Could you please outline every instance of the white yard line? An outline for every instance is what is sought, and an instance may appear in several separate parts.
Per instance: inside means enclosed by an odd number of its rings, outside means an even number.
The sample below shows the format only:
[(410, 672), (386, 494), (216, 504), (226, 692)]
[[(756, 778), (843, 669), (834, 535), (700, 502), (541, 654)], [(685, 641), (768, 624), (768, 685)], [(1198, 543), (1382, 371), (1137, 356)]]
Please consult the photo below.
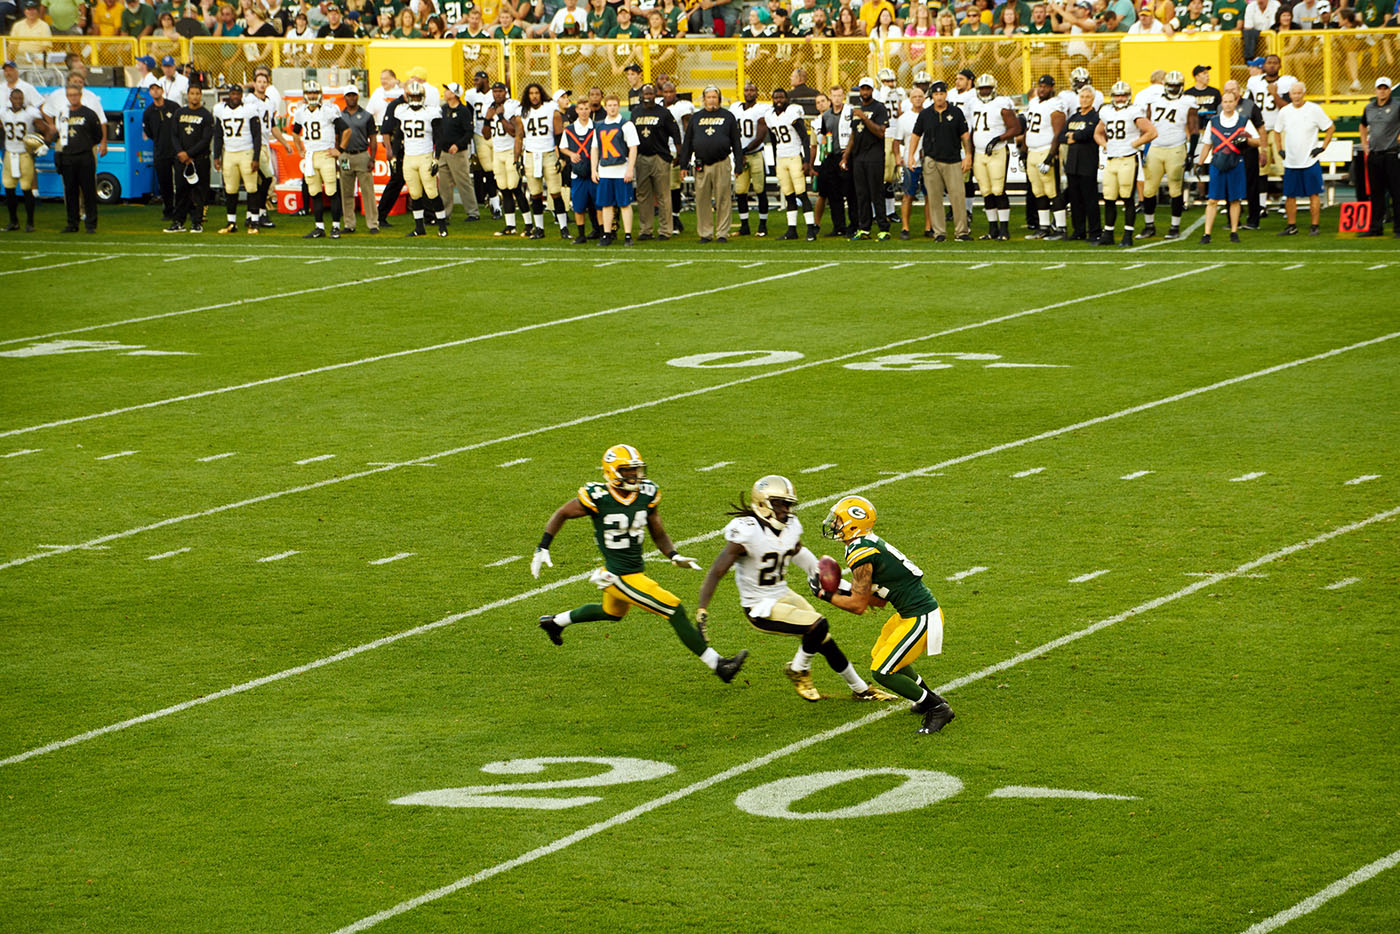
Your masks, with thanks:
[(1022, 478), (1038, 474), (1046, 470), (1046, 467), (1038, 467), (1028, 469), (1012, 474), (1011, 477), (1016, 478)]
[(428, 271), (435, 271), (475, 262), (474, 258), (443, 263), (428, 270), (420, 269), (331, 283), (326, 285), (264, 295), (254, 295), (231, 301), (110, 322), (74, 328), (27, 337), (0, 340), (0, 346), (17, 343), (31, 342), (64, 335), (107, 329), (130, 324), (209, 311), (238, 307), (250, 304), (284, 299), (324, 291), (335, 290), (413, 275), (420, 275)]
[(267, 257), (259, 256), (253, 256), (251, 257), (246, 257), (234, 260), (232, 261), (237, 264), (242, 264), (260, 261)]
[(835, 463), (826, 463), (802, 469), (799, 472), (803, 474), (810, 474), (824, 471), (837, 466)]
[(271, 555), (257, 559), (257, 563), (268, 563), (282, 560), (300, 553), (299, 551), (293, 550)]
[[(169, 526), (397, 469), (586, 423), (742, 385), (813, 367), (837, 362), (988, 325), (1061, 306), (1154, 284), (1163, 280), (1152, 281), (1008, 315), (892, 343), (763, 373), (566, 421), (427, 455), (415, 460), (339, 476), (161, 520), (145, 525), (98, 537), (85, 544), (104, 544)], [(1385, 335), (1272, 366), (1021, 439), (868, 484), (862, 489), (869, 490), (913, 476), (926, 476), (946, 467), (1061, 435), (1258, 378), (1399, 338), (1400, 330)], [(33, 553), (0, 564), (0, 571), (82, 548), (83, 544), (64, 546), (61, 551)], [(1198, 272), (1194, 270), (1167, 277), (1172, 279)]]
[(1110, 572), (1109, 569), (1103, 569), (1083, 574), (1069, 579), (1069, 583), (1085, 583)]
[(160, 560), (191, 551), (191, 547), (185, 547), (149, 556), (148, 555), (147, 560)]
[(523, 556), (519, 555), (512, 555), (484, 565), (486, 567), (501, 567), (523, 559)]
[(402, 262), (403, 260), (399, 258), (392, 258), (394, 259), (389, 259), (378, 261), (374, 264), (380, 266), (397, 264)]
[(505, 468), (523, 464), (531, 461), (532, 459), (528, 457), (524, 457), (504, 462), (499, 464), (498, 467)]
[[(50, 270), (103, 261), (114, 257), (103, 255), (77, 260), (41, 266), (4, 270), (0, 270), (0, 276), (13, 275)], [(9, 341), (3, 341), (2, 343), (9, 343)]]
[(523, 268), (546, 264), (552, 262), (552, 260), (546, 259), (536, 260), (522, 263), (521, 266)]
[(1293, 906), (1249, 927), (1242, 934), (1267, 934), (1286, 924), (1315, 910), (1323, 904), (1384, 871), (1400, 865), (1400, 849), (1353, 872)]
[(1339, 590), (1360, 582), (1362, 578), (1354, 577), (1349, 577), (1325, 586), (1325, 589), (1330, 591)]
[(1051, 271), (1066, 268), (1067, 263), (1059, 263), (1044, 267), (1044, 271)]
[(686, 260), (684, 261), (680, 261), (667, 264), (665, 268), (677, 268), (691, 265), (693, 261)]
[(1133, 480), (1153, 473), (1155, 471), (1149, 470), (1140, 470), (1121, 476), (1120, 480)]
[[(522, 854), (402, 902), (337, 930), (334, 934), (353, 934), (523, 865), (558, 852), (598, 834), (627, 823), (650, 812), (825, 741), (873, 723), (907, 707), (896, 703), (831, 729), (807, 737), (646, 802)], [(1223, 573), (1144, 603), (936, 688), (937, 693), (945, 694), (974, 683), (1122, 622), (1180, 599), (1262, 565), (1399, 514), (1398, 507), (1256, 558), (1229, 572)], [(1399, 861), (1399, 851), (1325, 890), (1318, 904)], [(1260, 934), (1272, 928), (1265, 928), (1245, 934)], [(1330, 890), (1343, 885), (1336, 893)]]
[(1296, 263), (1283, 267), (1283, 271), (1292, 271), (1303, 267), (1306, 264), (1300, 263)]
[(1230, 478), (1229, 482), (1247, 482), (1265, 476), (1267, 472), (1251, 472), (1234, 478)]
[(891, 271), (898, 270), (910, 267), (916, 265), (911, 262), (907, 262), (894, 265), (895, 266), (890, 267)]
[(765, 263), (763, 261), (759, 261), (741, 265), (739, 268), (755, 268), (763, 265)]
[(0, 458), (11, 458), (40, 452), (44, 449), (23, 449), (0, 455)]
[(1380, 478), (1380, 475), (1363, 475), (1350, 480), (1345, 481), (1343, 485), (1359, 485)]
[(1146, 264), (1138, 263), (1122, 267), (1125, 271), (1128, 270), (1132, 270), (1141, 268)]
[(697, 472), (709, 472), (724, 467), (729, 466), (735, 462), (721, 461), (704, 467), (695, 468)]
[(22, 428), (0, 431), (0, 438), (78, 423), (258, 387), (373, 363), (468, 345), (481, 342), (669, 303), (682, 301), (804, 275), (830, 268), (831, 263), (690, 292), (568, 317), (555, 319), (437, 344), (402, 350), (252, 381), (114, 409)]
[(1180, 239), (1172, 240), (1158, 240), (1130, 248), (1125, 252), (1135, 252), (1168, 244), (1184, 244), (1195, 232), (1203, 227), (1205, 218), (1203, 213), (1196, 221), (1182, 231)]
[(984, 262), (982, 263), (976, 264), (968, 267), (969, 270), (976, 270), (988, 267), (993, 264)]
[(139, 451), (133, 450), (127, 450), (97, 457), (96, 460), (102, 461), (120, 458), (133, 455), (139, 453)]
[(191, 258), (190, 256), (182, 254), (165, 258), (163, 262), (167, 263), (180, 262)]
[(297, 466), (310, 464), (335, 458), (338, 455), (332, 454), (323, 454), (299, 460), (294, 462)]
[(1381, 270), (1387, 268), (1388, 264), (1378, 264), (1369, 266), (1367, 271), (1372, 271)]
[(945, 579), (950, 582), (956, 582), (977, 574), (987, 571), (988, 567), (979, 566), (975, 566), (966, 570), (958, 572)]
[(223, 453), (197, 458), (197, 462), (210, 462), (219, 460), (234, 456), (236, 456), (237, 452), (225, 452)]
[(987, 798), (1042, 798), (1096, 800), (1100, 799), (1113, 800), (1138, 800), (1137, 796), (1133, 796), (1031, 786), (1016, 786), (1012, 785), (996, 789), (988, 794)]
[(398, 561), (410, 557), (415, 556), (416, 553), (408, 552), (402, 552), (394, 555), (367, 562), (371, 565), (383, 565)]

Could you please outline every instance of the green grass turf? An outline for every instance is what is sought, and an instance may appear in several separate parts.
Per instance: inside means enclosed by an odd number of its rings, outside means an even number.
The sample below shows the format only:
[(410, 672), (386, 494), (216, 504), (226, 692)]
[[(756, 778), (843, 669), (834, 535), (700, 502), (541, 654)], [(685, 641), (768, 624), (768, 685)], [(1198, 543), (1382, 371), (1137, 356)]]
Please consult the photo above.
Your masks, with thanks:
[[(997, 446), (1396, 332), (1390, 242), (1251, 236), (1239, 247), (1182, 242), (1131, 252), (1061, 244), (695, 244), (693, 234), (624, 252), (494, 240), (486, 223), (425, 244), (365, 236), (305, 245), (301, 219), (258, 237), (155, 237), (152, 209), (116, 208), (95, 238), (9, 235), (0, 240), (2, 304), (0, 352), (32, 345), (28, 337), (113, 341), (192, 356), (128, 356), (106, 352), (0, 359), (0, 452), (40, 451), (0, 460), (5, 522), (0, 570), (0, 759), (13, 756), (471, 610), (472, 616), (358, 655), (0, 768), (0, 931), (332, 931), (866, 714), (818, 658), (819, 704), (801, 702), (780, 673), (796, 644), (750, 630), (726, 581), (712, 604), (715, 647), (753, 652), (738, 681), (722, 686), (651, 616), (570, 628), (558, 650), (534, 626), (536, 616), (597, 598), (576, 576), (596, 566), (589, 530), (566, 525), (543, 581), (530, 579), (527, 558), (549, 513), (595, 472), (603, 448), (625, 439), (647, 456), (672, 536), (708, 565), (729, 503), (761, 473), (785, 472), (806, 501), (868, 486), (884, 534), (921, 565), (948, 618), (944, 655), (916, 665), (932, 684), (946, 683), (1221, 572), (1397, 506), (1397, 338), (1003, 450)], [(1396, 771), (1397, 529), (1383, 520), (1205, 587), (948, 694), (959, 717), (938, 737), (920, 737), (902, 710), (799, 750), (384, 922), (374, 930), (694, 930), (1241, 931), (1400, 847)], [(964, 783), (955, 796), (901, 814), (789, 821), (741, 812), (736, 795), (784, 777), (880, 767), (944, 771)], [(677, 767), (659, 780), (566, 791), (602, 800), (565, 810), (406, 808), (392, 799), (440, 788), (586, 777), (600, 767), (574, 763), (519, 777), (481, 772), (489, 762), (543, 756), (631, 756)], [(1295, 932), (1379, 931), (1400, 923), (1400, 876), (1387, 871), (1287, 926)], [(987, 354), (1055, 368), (846, 369), (844, 363), (914, 352)], [(684, 370), (665, 361), (695, 353), (759, 349), (803, 353), (788, 365)], [(899, 784), (877, 775), (812, 794), (794, 809), (819, 812), (859, 803)], [(884, 617), (832, 613), (833, 633), (861, 666)], [(988, 799), (1008, 784), (1134, 795), (1132, 801)], [(654, 562), (648, 571), (693, 607), (701, 575)], [(814, 534), (825, 504), (799, 510), (818, 552), (837, 552)], [(246, 303), (124, 325), (112, 322), (242, 300)], [(229, 391), (104, 416), (106, 412), (222, 389)], [(103, 538), (107, 547), (35, 555)], [(24, 273), (87, 256), (101, 262)], [(975, 454), (927, 476), (908, 472)]]

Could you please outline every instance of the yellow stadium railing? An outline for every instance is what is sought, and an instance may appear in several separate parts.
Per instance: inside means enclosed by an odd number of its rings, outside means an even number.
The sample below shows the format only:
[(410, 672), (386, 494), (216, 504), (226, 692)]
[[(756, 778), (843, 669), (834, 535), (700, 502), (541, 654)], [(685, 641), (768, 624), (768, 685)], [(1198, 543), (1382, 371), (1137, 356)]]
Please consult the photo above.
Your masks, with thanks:
[(1375, 96), (1374, 83), (1377, 77), (1385, 75), (1395, 79), (1400, 71), (1400, 28), (1354, 30), (1298, 30), (1277, 34), (1272, 37), (1273, 49), (1282, 58), (1282, 70), (1306, 83), (1308, 98), (1338, 101), (1359, 101)]
[(137, 41), (129, 37), (54, 36), (34, 39), (6, 37), (0, 38), (0, 53), (5, 61), (13, 60), (22, 69), (39, 69), (50, 66), (62, 67), (67, 53), (77, 53), (91, 67), (128, 67), (134, 65), (138, 54)]
[(163, 36), (148, 36), (139, 40), (140, 49), (139, 54), (154, 57), (158, 63), (165, 55), (170, 55), (178, 62), (183, 63), (189, 61), (189, 40), (184, 38), (169, 39)]
[(485, 71), (492, 81), (507, 79), (507, 48), (504, 42), (497, 40), (458, 40), (459, 54), (463, 64), (464, 84), (470, 85), (474, 74), (478, 71)]

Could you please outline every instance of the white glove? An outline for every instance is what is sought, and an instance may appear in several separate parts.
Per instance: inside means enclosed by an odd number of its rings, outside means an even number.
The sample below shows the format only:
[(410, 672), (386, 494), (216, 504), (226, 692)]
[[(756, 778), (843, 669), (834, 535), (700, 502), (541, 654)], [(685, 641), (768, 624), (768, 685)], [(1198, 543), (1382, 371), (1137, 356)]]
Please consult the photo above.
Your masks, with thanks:
[(673, 564), (678, 567), (696, 570), (702, 570), (701, 566), (696, 559), (684, 556), (677, 553), (671, 557)]
[(600, 589), (606, 589), (619, 583), (619, 578), (606, 570), (605, 568), (598, 568), (589, 574), (589, 581)]
[(537, 548), (531, 560), (531, 573), (533, 578), (539, 578), (541, 569), (544, 566), (553, 567), (553, 562), (548, 548)]

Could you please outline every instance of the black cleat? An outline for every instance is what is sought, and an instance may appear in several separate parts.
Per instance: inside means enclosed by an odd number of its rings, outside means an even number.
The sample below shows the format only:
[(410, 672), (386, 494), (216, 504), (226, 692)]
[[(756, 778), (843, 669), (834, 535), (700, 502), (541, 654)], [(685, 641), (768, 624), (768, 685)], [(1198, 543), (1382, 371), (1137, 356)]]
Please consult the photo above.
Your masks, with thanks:
[(816, 226), (814, 225), (807, 228), (806, 239), (809, 242), (815, 242), (818, 238), (818, 234)]
[(624, 234), (624, 245), (629, 247), (634, 245), (634, 241), (631, 234)]
[(1145, 224), (1140, 236), (1144, 239), (1148, 239), (1154, 237), (1156, 234), (1156, 229), (1154, 223), (1149, 222)]
[(955, 236), (955, 240), (959, 242), (969, 242), (973, 240), (970, 234), (963, 234)]
[(1287, 224), (1283, 230), (1277, 235), (1282, 236), (1294, 236), (1299, 234), (1299, 229), (1296, 224)]
[(955, 715), (946, 701), (940, 701), (936, 706), (924, 712), (922, 723), (917, 732), (921, 734), (929, 734), (936, 733), (954, 719)]
[(438, 237), (446, 237), (449, 235), (448, 226), (445, 224), (440, 224), (438, 227)]
[(748, 222), (746, 219), (745, 221), (741, 221), (737, 235), (740, 236), (751, 236), (751, 230)]
[(276, 224), (268, 217), (265, 216), (260, 218), (257, 224), (258, 227), (264, 229), (272, 229), (276, 227)]
[(760, 221), (758, 227), (756, 235), (759, 237), (766, 237), (768, 233), (766, 221)]
[(908, 241), (910, 238), (910, 234), (908, 230), (902, 229), (897, 237), (902, 241)]
[(716, 239), (716, 243), (727, 243), (729, 238), (721, 236)]
[[(741, 650), (734, 656), (720, 659), (715, 669), (716, 674), (724, 683), (730, 683), (737, 674), (749, 654), (747, 650)], [(542, 620), (541, 626), (545, 625)]]
[(638, 242), (652, 241), (654, 238), (653, 234), (649, 233), (643, 233), (638, 236)]
[(707, 244), (713, 241), (708, 237), (700, 237), (697, 241), (701, 244)]
[(325, 229), (318, 228), (314, 228), (302, 237), (304, 239), (321, 239), (326, 237)]
[(1211, 242), (1211, 234), (1207, 233), (1202, 235), (1199, 241), (1201, 245), (1209, 245)]
[(1123, 236), (1119, 246), (1126, 247), (1132, 247), (1134, 244), (1134, 234), (1130, 231), (1126, 231)]
[(500, 237), (515, 236), (517, 232), (516, 228), (513, 226), (508, 226), (494, 233), (494, 236)]
[(339, 239), (341, 236), (341, 229), (333, 227), (330, 233), (330, 239)]
[(423, 237), (427, 235), (425, 228), (420, 227), (408, 232), (405, 236), (409, 238)]
[(1174, 226), (1169, 228), (1168, 232), (1164, 236), (1164, 240), (1174, 240), (1179, 239), (1181, 235), (1179, 227)]
[(1049, 232), (1044, 234), (1041, 238), (1045, 241), (1062, 241), (1066, 239), (1066, 235), (1063, 231), (1053, 227)]
[(1231, 243), (1240, 243), (1241, 241), (1238, 233), (1231, 231), (1229, 239)]
[(581, 232), (575, 236), (572, 242), (576, 245), (585, 245), (588, 241), (586, 235)]
[(562, 646), (562, 633), (564, 628), (556, 623), (553, 615), (539, 616), (539, 626), (546, 634), (553, 643), (558, 646)]
[(784, 241), (795, 241), (799, 239), (796, 228), (794, 227), (788, 227), (784, 234), (777, 239)]
[(1112, 231), (1105, 230), (1098, 239), (1094, 241), (1096, 246), (1114, 246), (1114, 236)]
[(3, 232), (15, 232), (20, 230), (20, 226), (17, 222), (13, 222), (3, 228)]

